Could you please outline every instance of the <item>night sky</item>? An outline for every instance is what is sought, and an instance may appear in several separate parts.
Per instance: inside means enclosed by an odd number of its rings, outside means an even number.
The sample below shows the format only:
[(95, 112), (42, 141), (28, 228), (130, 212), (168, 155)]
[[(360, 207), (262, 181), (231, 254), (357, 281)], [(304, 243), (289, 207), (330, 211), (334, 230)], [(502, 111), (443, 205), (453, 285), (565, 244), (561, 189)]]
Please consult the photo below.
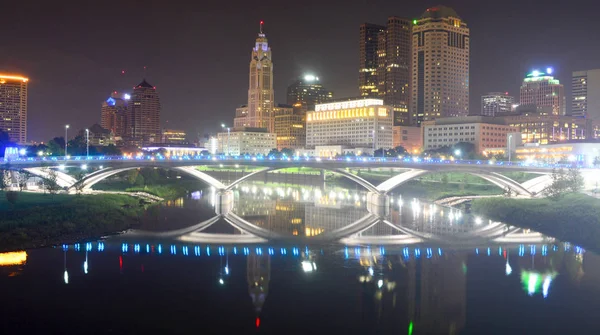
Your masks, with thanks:
[[(2, 27), (0, 31), (0, 71), (22, 74), (29, 77), (29, 140), (46, 141), (53, 136), (62, 136), (65, 123), (69, 123), (74, 130), (99, 122), (101, 103), (114, 90), (129, 91), (145, 77), (159, 92), (163, 108), (161, 116), (163, 126), (185, 129), (190, 135), (218, 130), (221, 121), (231, 125), (236, 106), (246, 103), (250, 54), (261, 20), (265, 21), (265, 31), (273, 52), (276, 102), (285, 103), (285, 90), (297, 76), (309, 72), (319, 76), (323, 84), (338, 98), (358, 95), (358, 28), (364, 22), (384, 24), (390, 15), (418, 18), (427, 7), (438, 5), (440, 1), (354, 1), (350, 0), (314, 1), (209, 1), (187, 2), (145, 0), (94, 3), (57, 1), (36, 3), (12, 1), (2, 4)], [(518, 89), (525, 73), (536, 67), (543, 69), (552, 65), (567, 94), (567, 111), (570, 111), (570, 78), (573, 70), (600, 68), (600, 43), (597, 13), (600, 5), (591, 0), (562, 2), (510, 0), (493, 2), (448, 0), (442, 4), (453, 7), (471, 28), (470, 109), (480, 109), (480, 95), (488, 91), (506, 91), (518, 97)]]

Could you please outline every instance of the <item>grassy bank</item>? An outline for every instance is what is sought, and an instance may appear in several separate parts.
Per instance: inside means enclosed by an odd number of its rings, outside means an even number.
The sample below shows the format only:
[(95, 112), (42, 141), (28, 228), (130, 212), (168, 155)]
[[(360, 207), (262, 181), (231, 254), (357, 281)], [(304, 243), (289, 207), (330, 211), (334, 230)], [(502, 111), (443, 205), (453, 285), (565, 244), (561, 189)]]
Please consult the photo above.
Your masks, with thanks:
[(23, 192), (19, 192), (17, 200), (14, 206), (9, 203), (4, 192), (0, 192), (0, 251), (39, 247), (94, 237), (123, 230), (128, 228), (137, 221), (138, 215), (142, 213), (144, 208), (139, 204), (139, 200), (128, 196), (107, 194), (97, 195), (68, 195), (60, 194), (54, 195)]
[(600, 200), (583, 194), (570, 194), (558, 201), (553, 201), (549, 199), (521, 199), (499, 198), (480, 199), (473, 201), (471, 208), (472, 212), (519, 227), (530, 228), (541, 233), (555, 237), (561, 240), (571, 242), (596, 251), (600, 251)]
[(184, 196), (189, 192), (199, 190), (207, 187), (206, 184), (200, 181), (187, 179), (189, 180), (166, 180), (162, 182), (145, 185), (132, 185), (128, 181), (116, 180), (104, 181), (93, 186), (93, 190), (109, 191), (144, 192), (158, 196), (167, 200), (172, 200)]

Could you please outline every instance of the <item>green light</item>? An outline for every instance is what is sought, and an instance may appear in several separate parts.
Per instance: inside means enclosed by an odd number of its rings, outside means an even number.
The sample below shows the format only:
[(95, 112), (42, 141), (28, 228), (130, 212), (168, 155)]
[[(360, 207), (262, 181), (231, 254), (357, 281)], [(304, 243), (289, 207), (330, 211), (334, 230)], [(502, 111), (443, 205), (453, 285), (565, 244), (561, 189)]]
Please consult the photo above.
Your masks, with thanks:
[(413, 19), (413, 24), (416, 25), (417, 25), (417, 20), (415, 19)]
[(409, 324), (408, 331), (408, 335), (412, 335), (413, 331), (413, 323), (412, 320)]

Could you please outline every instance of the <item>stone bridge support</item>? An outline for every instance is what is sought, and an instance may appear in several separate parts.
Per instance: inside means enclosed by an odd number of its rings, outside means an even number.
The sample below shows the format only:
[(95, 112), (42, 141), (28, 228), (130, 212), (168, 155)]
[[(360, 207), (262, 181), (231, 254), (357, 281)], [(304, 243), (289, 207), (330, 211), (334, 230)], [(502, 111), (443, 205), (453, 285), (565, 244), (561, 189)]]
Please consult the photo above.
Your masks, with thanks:
[(223, 216), (228, 215), (231, 211), (234, 205), (234, 195), (233, 191), (229, 190), (217, 190), (215, 196), (215, 211), (217, 215), (221, 215)]
[(389, 215), (390, 197), (386, 194), (381, 192), (377, 192), (369, 191), (366, 197), (366, 206), (369, 213), (382, 217)]

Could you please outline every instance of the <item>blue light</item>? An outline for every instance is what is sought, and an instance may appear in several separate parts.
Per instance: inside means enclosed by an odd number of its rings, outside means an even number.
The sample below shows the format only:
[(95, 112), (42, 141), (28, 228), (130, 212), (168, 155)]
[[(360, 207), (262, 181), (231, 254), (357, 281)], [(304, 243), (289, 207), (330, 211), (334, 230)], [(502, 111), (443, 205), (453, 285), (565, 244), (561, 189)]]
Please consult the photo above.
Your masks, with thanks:
[(128, 251), (128, 244), (124, 243), (122, 245), (122, 251), (123, 253), (127, 253)]
[(244, 246), (243, 251), (244, 255), (248, 255), (249, 253), (249, 248), (245, 247)]
[(442, 249), (440, 248), (438, 248), (438, 253), (441, 257), (442, 253)]
[(158, 253), (161, 254), (162, 252), (162, 247), (159, 243), (158, 248)]
[(421, 248), (416, 248), (415, 251), (415, 255), (417, 258), (420, 257), (421, 252), (420, 249)]
[(344, 255), (345, 253), (345, 259), (348, 259), (349, 258), (348, 247), (345, 247)]
[(140, 246), (139, 244), (135, 244), (134, 247), (134, 251), (135, 253), (139, 253), (140, 251)]
[(176, 254), (176, 247), (175, 245), (171, 245), (170, 249), (171, 253), (172, 254)]
[(475, 250), (477, 255), (479, 255), (479, 250), (477, 247)]
[(81, 244), (78, 243), (74, 244), (74, 249), (77, 251), (81, 250), (80, 249), (80, 245)]
[(499, 246), (498, 251), (499, 256), (503, 255), (502, 254), (502, 248), (500, 247)]
[(384, 247), (380, 247), (380, 253), (381, 255), (385, 255), (385, 251)]
[(490, 256), (491, 255), (491, 251), (489, 247), (487, 249), (487, 255)]
[(98, 251), (103, 251), (104, 249), (104, 244), (103, 242), (99, 242), (98, 245)]
[(182, 251), (185, 256), (186, 256), (190, 253), (188, 253), (188, 248), (189, 247), (185, 246), (183, 248), (182, 246)]
[(208, 245), (206, 248), (206, 252), (209, 257), (210, 255), (210, 248)]
[(356, 247), (355, 250), (355, 254), (356, 256), (360, 256), (360, 248)]
[(237, 255), (237, 247), (234, 247), (233, 250), (234, 254)]
[(148, 243), (146, 246), (146, 253), (150, 253), (150, 247)]
[(268, 251), (269, 255), (274, 255), (274, 251), (273, 248), (269, 247), (271, 248), (268, 248)]
[(106, 101), (109, 106), (115, 106), (116, 104), (116, 100), (114, 98), (110, 97), (106, 100)]
[(67, 251), (69, 247), (68, 245), (64, 244), (63, 243), (63, 247), (62, 245), (64, 251)]
[(196, 256), (200, 256), (201, 253), (200, 248), (199, 246), (195, 246), (194, 248), (194, 252)]
[(535, 255), (536, 253), (536, 247), (535, 245), (531, 245), (530, 247), (530, 251), (531, 255)]

